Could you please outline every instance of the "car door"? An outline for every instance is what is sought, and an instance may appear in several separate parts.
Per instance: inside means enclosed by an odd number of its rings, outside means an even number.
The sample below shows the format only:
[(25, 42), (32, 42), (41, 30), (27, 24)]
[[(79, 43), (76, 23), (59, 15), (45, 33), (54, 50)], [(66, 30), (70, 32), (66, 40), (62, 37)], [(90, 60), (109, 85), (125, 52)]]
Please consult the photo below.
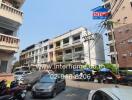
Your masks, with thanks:
[(60, 92), (62, 89), (62, 82), (61, 78), (58, 77), (57, 80), (57, 92)]

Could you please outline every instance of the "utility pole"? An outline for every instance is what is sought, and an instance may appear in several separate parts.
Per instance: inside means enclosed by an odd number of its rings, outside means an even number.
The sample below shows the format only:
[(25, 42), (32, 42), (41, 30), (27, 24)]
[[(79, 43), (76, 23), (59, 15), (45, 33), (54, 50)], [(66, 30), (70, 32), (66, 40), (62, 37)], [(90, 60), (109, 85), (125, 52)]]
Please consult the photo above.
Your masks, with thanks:
[(118, 56), (116, 48), (116, 44), (115, 37), (113, 29), (113, 25), (112, 24), (114, 23), (107, 21), (104, 22), (104, 23), (109, 30), (110, 28), (110, 31), (112, 35), (113, 44), (114, 50), (114, 58), (115, 56), (116, 65), (118, 69), (118, 71), (117, 71), (119, 75), (119, 69)]
[(88, 42), (88, 53), (89, 57), (88, 55), (89, 59), (89, 63), (91, 67), (91, 49), (90, 44), (91, 40), (96, 40), (93, 38), (93, 34), (88, 34), (87, 32), (86, 36), (82, 37), (86, 40), (83, 42)]

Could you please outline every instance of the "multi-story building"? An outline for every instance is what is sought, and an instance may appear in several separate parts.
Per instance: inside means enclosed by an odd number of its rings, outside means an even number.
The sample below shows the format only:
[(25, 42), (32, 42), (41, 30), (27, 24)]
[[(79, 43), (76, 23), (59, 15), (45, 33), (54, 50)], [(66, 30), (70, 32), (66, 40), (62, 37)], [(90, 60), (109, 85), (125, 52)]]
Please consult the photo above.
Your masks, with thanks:
[(111, 14), (109, 18), (109, 20), (110, 20), (114, 23), (112, 28), (110, 27), (108, 27), (108, 34), (109, 44), (108, 44), (110, 48), (110, 54), (109, 54), (111, 58), (111, 62), (118, 65), (120, 69), (132, 69), (132, 0), (102, 0), (103, 2), (103, 6), (106, 8), (108, 8)]
[[(76, 29), (75, 29), (65, 33), (52, 39), (51, 40), (47, 39), (36, 44), (34, 45), (36, 46), (32, 46), (33, 48), (23, 50), (21, 53), (20, 57), (20, 61), (22, 65), (29, 65), (27, 66), (35, 65), (38, 67), (42, 67), (46, 64), (51, 63), (59, 64), (72, 63), (87, 63), (93, 65), (97, 65), (101, 64), (105, 62), (104, 53), (103, 40), (100, 38), (96, 44), (92, 45), (94, 41), (94, 38), (97, 37), (102, 37), (101, 35), (97, 34), (93, 34), (86, 30), (88, 29), (81, 27)], [(85, 41), (85, 38), (83, 38), (88, 36), (90, 36), (93, 38), (88, 40), (90, 41)], [(30, 62), (29, 60), (30, 58)]]
[(20, 9), (24, 2), (24, 0), (0, 0), (0, 72), (11, 72), (12, 66), (12, 62), (14, 59), (14, 53), (18, 51), (19, 45), (19, 41), (20, 41), (18, 37), (17, 36), (17, 31), (19, 27), (22, 23), (23, 16), (23, 12)]

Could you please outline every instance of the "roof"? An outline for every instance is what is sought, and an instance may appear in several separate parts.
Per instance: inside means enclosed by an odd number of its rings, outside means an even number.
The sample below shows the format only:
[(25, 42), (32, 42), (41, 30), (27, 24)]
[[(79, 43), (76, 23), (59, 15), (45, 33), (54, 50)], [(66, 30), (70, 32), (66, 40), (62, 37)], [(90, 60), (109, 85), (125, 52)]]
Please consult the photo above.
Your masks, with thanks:
[(40, 43), (44, 43), (49, 41), (51, 39), (46, 39), (39, 42)]
[(116, 88), (104, 88), (99, 90), (106, 92), (104, 93), (108, 93), (111, 94), (116, 97), (120, 100), (132, 100), (132, 93), (131, 95), (132, 91), (132, 87), (122, 86), (120, 87), (119, 85), (119, 88), (114, 87)]
[(35, 46), (35, 44), (29, 46), (25, 49), (21, 51), (24, 52), (34, 48)]
[(87, 28), (83, 27), (77, 27), (79, 28), (75, 28), (68, 31), (62, 34), (55, 37), (54, 38), (54, 39), (64, 35), (70, 32), (72, 32), (78, 29), (83, 28), (87, 30)]

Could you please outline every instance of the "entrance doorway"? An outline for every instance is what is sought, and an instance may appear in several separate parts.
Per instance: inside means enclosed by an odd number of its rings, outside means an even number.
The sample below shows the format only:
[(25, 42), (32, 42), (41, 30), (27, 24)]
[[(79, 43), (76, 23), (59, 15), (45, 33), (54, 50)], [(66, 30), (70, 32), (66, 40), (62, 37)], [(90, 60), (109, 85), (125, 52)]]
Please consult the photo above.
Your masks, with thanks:
[(8, 61), (1, 61), (0, 70), (0, 72), (6, 72), (7, 71), (7, 67)]

